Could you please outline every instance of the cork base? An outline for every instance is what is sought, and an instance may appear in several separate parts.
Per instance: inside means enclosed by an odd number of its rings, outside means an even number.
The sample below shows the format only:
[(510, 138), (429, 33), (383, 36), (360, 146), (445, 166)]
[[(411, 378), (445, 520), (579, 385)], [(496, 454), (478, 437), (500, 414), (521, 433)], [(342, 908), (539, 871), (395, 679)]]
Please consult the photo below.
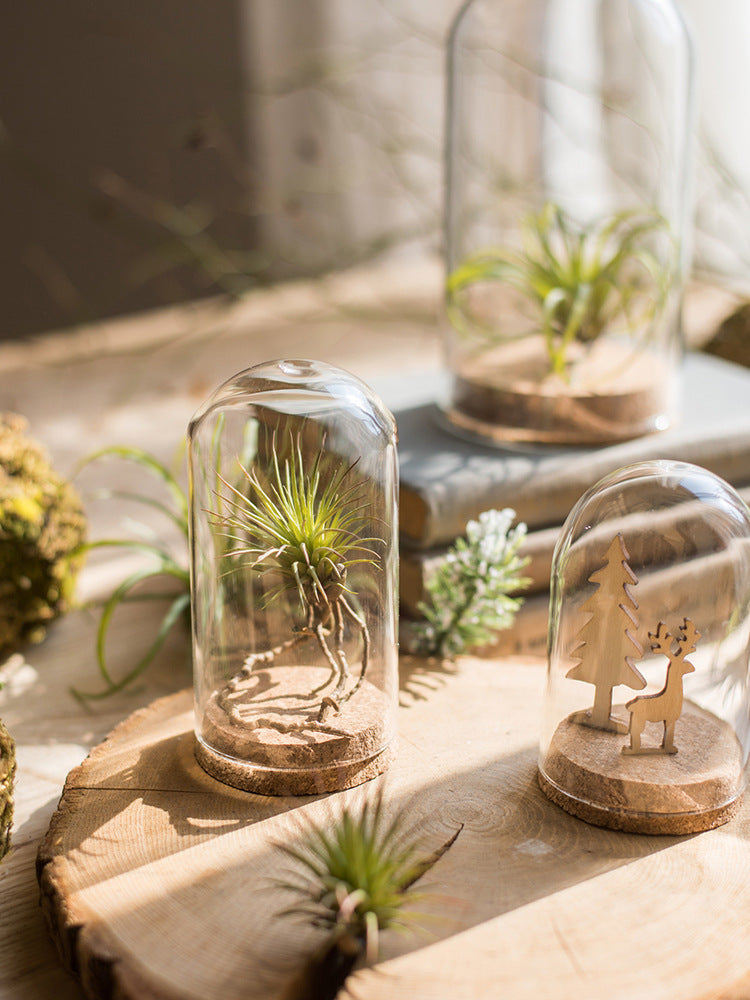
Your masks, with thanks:
[(365, 679), (357, 692), (334, 713), (319, 721), (320, 700), (327, 691), (311, 693), (329, 678), (326, 668), (296, 665), (264, 668), (254, 672), (242, 690), (231, 696), (235, 718), (230, 718), (214, 693), (205, 710), (200, 733), (195, 746), (195, 758), (205, 771), (224, 783), (248, 791), (270, 795), (309, 795), (342, 790), (369, 780), (386, 769), (393, 757), (390, 723), (391, 709), (385, 694)]
[(569, 352), (573, 365), (570, 381), (549, 373), (549, 359), (541, 337), (528, 337), (467, 361), (455, 375), (452, 404), (447, 415), (452, 422), (462, 429), (500, 442), (521, 441), (555, 444), (596, 444), (626, 440), (666, 428), (664, 382), (657, 377), (662, 369), (648, 356), (639, 357), (630, 346), (603, 341), (584, 351), (580, 345), (571, 345)]
[[(538, 777), (541, 788), (550, 799), (566, 811), (592, 824), (633, 833), (679, 835), (700, 832), (719, 826), (731, 819), (739, 807), (742, 788), (742, 751), (731, 726), (687, 701), (675, 729), (676, 755), (649, 752), (642, 756), (623, 754), (622, 749), (628, 745), (628, 737), (583, 726), (568, 717), (557, 727)], [(644, 746), (653, 751), (661, 739), (662, 727), (648, 725), (644, 736)], [(619, 708), (612, 715), (627, 718), (625, 708)]]

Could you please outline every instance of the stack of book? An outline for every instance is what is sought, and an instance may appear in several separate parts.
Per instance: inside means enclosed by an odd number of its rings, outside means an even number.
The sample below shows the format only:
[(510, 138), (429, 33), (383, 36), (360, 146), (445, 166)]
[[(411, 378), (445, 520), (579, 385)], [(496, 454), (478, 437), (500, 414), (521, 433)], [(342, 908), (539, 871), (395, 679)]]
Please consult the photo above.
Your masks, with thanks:
[(498, 649), (503, 652), (544, 652), (546, 641), (549, 587), (554, 547), (568, 513), (581, 495), (604, 475), (637, 462), (660, 459), (689, 462), (708, 469), (732, 484), (748, 503), (750, 499), (750, 370), (707, 355), (689, 354), (683, 365), (681, 420), (667, 431), (612, 446), (577, 448), (495, 446), (467, 440), (450, 431), (436, 402), (401, 408), (395, 414), (398, 426), (401, 479), (400, 524), (401, 558), (401, 613), (406, 619), (418, 617), (426, 578), (457, 538), (464, 533), (467, 522), (488, 508), (512, 507), (529, 530), (522, 553), (531, 558), (524, 574), (531, 578), (523, 608), (512, 631), (498, 637)]

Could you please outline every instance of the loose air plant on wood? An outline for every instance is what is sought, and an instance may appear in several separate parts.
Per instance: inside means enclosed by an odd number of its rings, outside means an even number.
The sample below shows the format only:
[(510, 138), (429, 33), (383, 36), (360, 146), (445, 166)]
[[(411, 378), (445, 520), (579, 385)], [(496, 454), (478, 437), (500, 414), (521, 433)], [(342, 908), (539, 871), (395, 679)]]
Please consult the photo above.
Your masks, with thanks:
[(279, 882), (279, 887), (293, 893), (299, 901), (285, 910), (283, 915), (300, 916), (325, 933), (325, 941), (286, 993), (287, 1000), (325, 1000), (336, 996), (350, 971), (363, 959), (371, 963), (377, 959), (381, 934), (388, 930), (405, 931), (416, 923), (421, 915), (412, 908), (425, 897), (413, 888), (456, 841), (462, 826), (433, 853), (424, 853), (418, 833), (407, 824), (405, 809), (386, 818), (382, 792), (378, 793), (357, 811), (346, 806), (332, 825), (311, 824), (300, 844), (278, 844), (279, 848), (299, 867)]
[[(357, 564), (377, 565), (376, 539), (359, 537), (370, 522), (360, 485), (352, 476), (356, 463), (323, 475), (320, 452), (306, 471), (299, 441), (295, 442), (282, 465), (275, 450), (269, 481), (263, 481), (255, 470), (242, 469), (246, 484), (242, 490), (224, 479), (220, 503), (228, 512), (215, 517), (214, 525), (230, 542), (226, 555), (228, 573), (243, 568), (272, 580), (265, 600), (269, 604), (285, 596), (297, 601), (302, 614), (302, 624), (290, 616), (287, 633), (281, 642), (247, 657), (240, 671), (229, 681), (219, 700), (231, 720), (243, 722), (236, 699), (251, 682), (254, 669), (271, 665), (285, 651), (312, 644), (320, 651), (330, 671), (328, 678), (310, 693), (322, 695), (316, 719), (322, 725), (331, 712), (338, 713), (362, 686), (368, 667), (370, 636), (366, 621), (356, 608), (356, 596), (349, 586), (350, 569)], [(360, 634), (362, 658), (355, 678), (347, 658), (344, 641), (347, 625)]]

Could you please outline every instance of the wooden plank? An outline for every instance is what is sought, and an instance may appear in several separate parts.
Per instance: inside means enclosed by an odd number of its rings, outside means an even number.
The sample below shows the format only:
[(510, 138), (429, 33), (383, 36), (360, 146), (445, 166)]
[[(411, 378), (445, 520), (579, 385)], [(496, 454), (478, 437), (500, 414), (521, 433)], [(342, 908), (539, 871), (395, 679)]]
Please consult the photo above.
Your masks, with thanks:
[[(438, 846), (463, 822), (458, 840), (430, 874), (427, 930), (416, 936), (384, 936), (382, 958), (374, 968), (355, 972), (343, 994), (358, 1000), (417, 998), (545, 997), (578, 1000), (582, 992), (643, 1000), (718, 996), (750, 972), (750, 899), (744, 889), (750, 876), (750, 812), (747, 807), (727, 826), (690, 839), (641, 837), (591, 827), (565, 814), (545, 798), (536, 784), (536, 738), (544, 675), (541, 661), (463, 659), (455, 669), (440, 670), (423, 661), (402, 662), (399, 756), (384, 780), (389, 809), (406, 806), (428, 849)], [(330, 819), (343, 803), (372, 793), (375, 783), (325, 798), (273, 799), (223, 787), (201, 771), (193, 759), (191, 697), (185, 692), (159, 700), (129, 718), (72, 774), (39, 856), (41, 885), (53, 930), (71, 967), (79, 969), (88, 996), (165, 1000), (278, 998), (317, 940), (316, 933), (277, 913), (288, 900), (272, 883), (288, 863), (274, 845), (297, 837), (306, 818)]]

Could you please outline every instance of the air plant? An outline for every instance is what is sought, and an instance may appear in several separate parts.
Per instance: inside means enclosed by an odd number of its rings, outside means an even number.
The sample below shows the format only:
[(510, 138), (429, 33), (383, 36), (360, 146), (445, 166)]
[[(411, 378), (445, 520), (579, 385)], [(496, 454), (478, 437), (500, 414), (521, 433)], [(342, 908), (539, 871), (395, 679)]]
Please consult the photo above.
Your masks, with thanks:
[(645, 210), (625, 210), (584, 228), (577, 227), (558, 205), (548, 202), (539, 213), (527, 216), (520, 224), (522, 249), (489, 248), (468, 256), (447, 278), (446, 295), (448, 315), (457, 330), (492, 345), (501, 338), (497, 322), (484, 323), (467, 315), (467, 294), (479, 283), (501, 282), (514, 288), (532, 305), (539, 332), (543, 334), (552, 373), (565, 378), (572, 344), (593, 342), (606, 330), (624, 329), (630, 334), (648, 332), (666, 301), (674, 266), (661, 260), (651, 248), (656, 239), (667, 240), (673, 257), (673, 243), (666, 220), (656, 212)]
[(462, 653), (491, 643), (497, 632), (510, 626), (523, 602), (523, 598), (509, 595), (526, 587), (529, 582), (520, 572), (529, 560), (518, 555), (526, 534), (526, 525), (522, 523), (511, 529), (515, 514), (514, 510), (507, 508), (501, 511), (489, 510), (480, 514), (478, 520), (469, 521), (466, 527), (466, 538), (459, 538), (445, 558), (427, 579), (425, 588), (429, 599), (418, 606), (425, 620), (414, 625), (415, 653), (450, 660)]
[(422, 853), (419, 835), (406, 824), (406, 810), (399, 811), (390, 820), (385, 817), (382, 789), (371, 800), (366, 801), (358, 812), (345, 805), (334, 825), (310, 824), (300, 844), (278, 844), (279, 848), (301, 868), (278, 882), (279, 887), (296, 895), (300, 901), (283, 911), (283, 915), (299, 915), (326, 933), (325, 943), (310, 962), (297, 988), (300, 996), (320, 998), (334, 997), (348, 974), (361, 956), (372, 962), (377, 958), (382, 931), (390, 929), (404, 931), (414, 925), (421, 915), (412, 908), (426, 896), (412, 888), (449, 849), (460, 833), (462, 826), (437, 850), (429, 854)]
[[(281, 466), (275, 448), (268, 482), (262, 482), (257, 472), (240, 465), (246, 482), (243, 490), (223, 479), (224, 493), (217, 498), (228, 513), (214, 515), (214, 525), (231, 543), (224, 557), (239, 562), (239, 567), (266, 576), (274, 581), (264, 597), (268, 604), (287, 594), (297, 597), (305, 622), (301, 625), (290, 624), (290, 636), (276, 647), (248, 656), (238, 674), (230, 681), (220, 701), (232, 719), (239, 719), (231, 696), (258, 664), (271, 664), (280, 653), (312, 640), (316, 643), (330, 669), (330, 678), (313, 693), (318, 693), (334, 683), (333, 690), (322, 699), (318, 721), (322, 723), (331, 710), (338, 711), (360, 688), (368, 667), (370, 636), (366, 622), (355, 606), (355, 596), (348, 583), (349, 570), (356, 564), (378, 565), (375, 538), (359, 536), (370, 522), (360, 483), (350, 481), (356, 462), (324, 477), (319, 452), (308, 473), (305, 469), (299, 441), (292, 444), (290, 455)], [(356, 682), (347, 688), (351, 672), (343, 644), (347, 622), (354, 625), (362, 640), (361, 668)]]
[[(99, 670), (105, 685), (104, 691), (94, 693), (75, 691), (76, 696), (83, 699), (98, 699), (121, 691), (139, 678), (156, 657), (174, 626), (188, 615), (190, 607), (189, 570), (161, 542), (142, 539), (112, 538), (93, 541), (84, 546), (88, 550), (103, 548), (126, 549), (149, 556), (149, 562), (126, 576), (103, 603), (96, 638), (96, 653)], [(121, 604), (132, 601), (152, 601), (156, 599), (169, 602), (156, 634), (148, 648), (128, 672), (118, 680), (113, 677), (108, 665), (106, 651), (108, 632), (114, 616)], [(125, 499), (152, 508), (177, 527), (187, 546), (188, 532), (188, 502), (184, 490), (169, 469), (153, 455), (139, 448), (113, 445), (96, 452), (82, 461), (81, 467), (102, 458), (112, 457), (135, 463), (158, 479), (165, 486), (169, 499), (168, 503), (139, 493), (109, 490), (98, 492), (98, 498)], [(167, 578), (175, 587), (166, 593), (142, 591), (143, 585), (160, 578)]]

